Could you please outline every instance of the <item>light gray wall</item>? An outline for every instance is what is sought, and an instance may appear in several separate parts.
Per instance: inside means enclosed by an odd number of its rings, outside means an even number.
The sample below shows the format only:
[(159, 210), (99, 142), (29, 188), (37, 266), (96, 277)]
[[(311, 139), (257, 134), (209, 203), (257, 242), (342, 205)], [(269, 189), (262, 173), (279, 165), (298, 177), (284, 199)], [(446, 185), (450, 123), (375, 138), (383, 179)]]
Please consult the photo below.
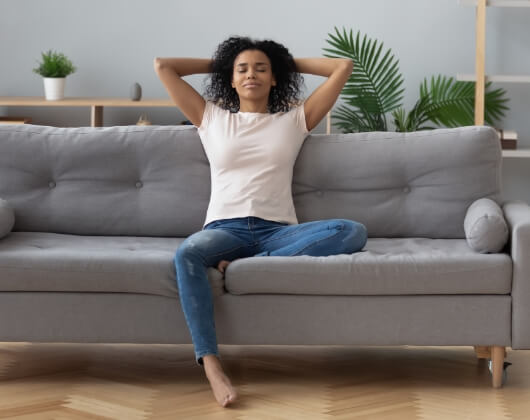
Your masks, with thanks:
[[(32, 72), (42, 51), (52, 49), (65, 53), (79, 69), (66, 79), (66, 96), (128, 96), (130, 85), (138, 81), (143, 87), (143, 98), (168, 96), (153, 70), (152, 64), (154, 56), (210, 57), (218, 44), (230, 35), (245, 35), (260, 39), (273, 39), (286, 45), (295, 57), (321, 56), (328, 45), (325, 40), (335, 26), (361, 32), (384, 43), (398, 57), (406, 88), (404, 104), (410, 110), (418, 97), (420, 84), (424, 77), (440, 74), (449, 76), (474, 72), (474, 7), (459, 6), (457, 0), (340, 0), (326, 1), (304, 0), (271, 0), (263, 2), (234, 1), (108, 0), (0, 0), (0, 96), (43, 96), (42, 78)], [(487, 8), (487, 72), (494, 73), (530, 74), (530, 8)], [(511, 109), (500, 126), (518, 131), (521, 147), (530, 147), (530, 84), (496, 84), (507, 90)], [(31, 115), (34, 124), (47, 124), (61, 126), (85, 126), (90, 124), (88, 108), (0, 108), (0, 115)], [(106, 108), (104, 118), (105, 126), (134, 124), (142, 113), (146, 113), (153, 124), (178, 124), (185, 118), (177, 109), (167, 108), (154, 109)], [(503, 168), (504, 198), (530, 201), (530, 159), (505, 159)], [(324, 79), (306, 74), (306, 95), (310, 94)], [(202, 92), (204, 75), (185, 77), (196, 89)], [(324, 132), (325, 126), (323, 121), (313, 132)]]

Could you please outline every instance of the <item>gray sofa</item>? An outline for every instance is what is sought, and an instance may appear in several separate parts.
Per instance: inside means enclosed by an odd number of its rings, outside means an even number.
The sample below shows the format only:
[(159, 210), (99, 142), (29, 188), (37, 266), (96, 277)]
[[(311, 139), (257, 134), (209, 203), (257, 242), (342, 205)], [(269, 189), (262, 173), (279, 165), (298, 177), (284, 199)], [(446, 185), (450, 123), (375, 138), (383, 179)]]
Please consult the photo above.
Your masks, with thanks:
[[(293, 173), (293, 196), (299, 223), (330, 218), (344, 218), (361, 221), (370, 235), (364, 251), (352, 255), (242, 258), (231, 263), (224, 277), (215, 267), (207, 271), (215, 297), (216, 325), (220, 344), (373, 345), (412, 345), (475, 346), (479, 357), (490, 358), (494, 387), (502, 386), (504, 348), (529, 349), (530, 341), (530, 207), (524, 202), (502, 203), (502, 212), (509, 228), (509, 243), (498, 252), (484, 253), (472, 249), (464, 223), (470, 205), (482, 197), (500, 202), (501, 149), (494, 130), (486, 127), (467, 127), (401, 134), (389, 132), (308, 136), (301, 149)], [(33, 125), (0, 126), (0, 196), (15, 215), (13, 230), (0, 240), (0, 342), (192, 343), (177, 296), (174, 253), (184, 238), (202, 228), (210, 193), (209, 166), (195, 126), (138, 126), (99, 128), (57, 128)]]

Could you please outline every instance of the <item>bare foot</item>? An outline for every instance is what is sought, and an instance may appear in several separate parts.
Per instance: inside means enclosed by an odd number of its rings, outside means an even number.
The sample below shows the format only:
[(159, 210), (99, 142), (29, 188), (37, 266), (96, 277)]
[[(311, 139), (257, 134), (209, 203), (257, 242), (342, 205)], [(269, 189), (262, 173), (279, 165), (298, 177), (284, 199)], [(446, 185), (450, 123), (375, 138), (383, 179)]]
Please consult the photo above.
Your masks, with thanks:
[(206, 375), (210, 383), (212, 390), (217, 401), (223, 408), (235, 402), (238, 396), (229, 379), (225, 374), (221, 366), (219, 359), (214, 355), (207, 355), (203, 357), (203, 361)]
[(218, 270), (222, 272), (223, 274), (226, 270), (226, 269), (230, 263), (236, 260), (237, 260), (237, 258), (232, 261), (222, 260), (221, 260), (218, 265)]
[(226, 268), (230, 263), (230, 261), (223, 260), (219, 262), (218, 266), (218, 270), (223, 273), (225, 272)]

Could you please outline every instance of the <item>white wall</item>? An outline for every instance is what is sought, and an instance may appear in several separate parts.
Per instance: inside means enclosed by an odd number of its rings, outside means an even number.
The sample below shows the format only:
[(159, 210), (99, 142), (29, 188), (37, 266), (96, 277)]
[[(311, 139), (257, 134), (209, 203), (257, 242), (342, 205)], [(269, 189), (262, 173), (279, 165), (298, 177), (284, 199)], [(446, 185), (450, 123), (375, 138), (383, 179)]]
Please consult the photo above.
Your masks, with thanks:
[[(474, 7), (459, 6), (457, 0), (334, 0), (326, 1), (304, 0), (272, 0), (261, 2), (225, 0), (221, 1), (121, 0), (0, 0), (0, 96), (43, 96), (42, 78), (31, 71), (36, 65), (42, 51), (52, 49), (65, 53), (79, 69), (67, 79), (66, 96), (113, 96), (128, 97), (130, 85), (138, 81), (143, 87), (143, 97), (168, 97), (153, 71), (152, 62), (155, 56), (211, 57), (217, 45), (230, 35), (245, 35), (260, 39), (273, 39), (286, 45), (295, 57), (321, 56), (328, 45), (325, 40), (334, 26), (357, 30), (384, 43), (399, 59), (401, 71), (405, 79), (405, 107), (410, 110), (418, 96), (419, 86), (424, 77), (440, 74), (450, 76), (474, 72)], [(530, 8), (487, 8), (487, 72), (494, 73), (530, 74)], [(530, 85), (514, 84), (496, 84), (508, 91), (510, 109), (501, 127), (518, 130), (521, 147), (530, 147)], [(63, 126), (90, 125), (88, 108), (0, 108), (0, 115), (25, 115), (33, 117), (33, 123)], [(144, 112), (154, 124), (179, 124), (185, 117), (176, 109), (164, 108), (156, 109), (106, 108), (104, 118), (105, 126), (134, 124)], [(504, 159), (504, 198), (530, 201), (530, 159)], [(306, 74), (306, 94), (314, 90), (324, 79)], [(185, 77), (197, 90), (202, 91), (204, 76), (197, 75)], [(313, 132), (324, 132), (325, 126), (323, 121)]]

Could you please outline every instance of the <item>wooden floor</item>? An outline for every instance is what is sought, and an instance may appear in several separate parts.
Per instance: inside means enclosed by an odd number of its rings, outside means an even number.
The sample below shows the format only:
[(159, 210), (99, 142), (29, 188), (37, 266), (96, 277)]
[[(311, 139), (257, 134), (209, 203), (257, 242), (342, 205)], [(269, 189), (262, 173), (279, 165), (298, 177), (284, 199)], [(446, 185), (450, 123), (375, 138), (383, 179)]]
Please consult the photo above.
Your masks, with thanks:
[(55, 419), (73, 420), (82, 419), (234, 419), (238, 420), (283, 419), (437, 419), (495, 419), (530, 419), (530, 351), (508, 351), (506, 360), (514, 364), (508, 368), (508, 379), (502, 389), (492, 389), (490, 375), (484, 360), (478, 361), (472, 347), (444, 347), (242, 346), (220, 346), (223, 364), (240, 394), (239, 404), (224, 409), (215, 402), (202, 368), (195, 364), (192, 345), (108, 345), (0, 343), (0, 418), (36, 420)]

